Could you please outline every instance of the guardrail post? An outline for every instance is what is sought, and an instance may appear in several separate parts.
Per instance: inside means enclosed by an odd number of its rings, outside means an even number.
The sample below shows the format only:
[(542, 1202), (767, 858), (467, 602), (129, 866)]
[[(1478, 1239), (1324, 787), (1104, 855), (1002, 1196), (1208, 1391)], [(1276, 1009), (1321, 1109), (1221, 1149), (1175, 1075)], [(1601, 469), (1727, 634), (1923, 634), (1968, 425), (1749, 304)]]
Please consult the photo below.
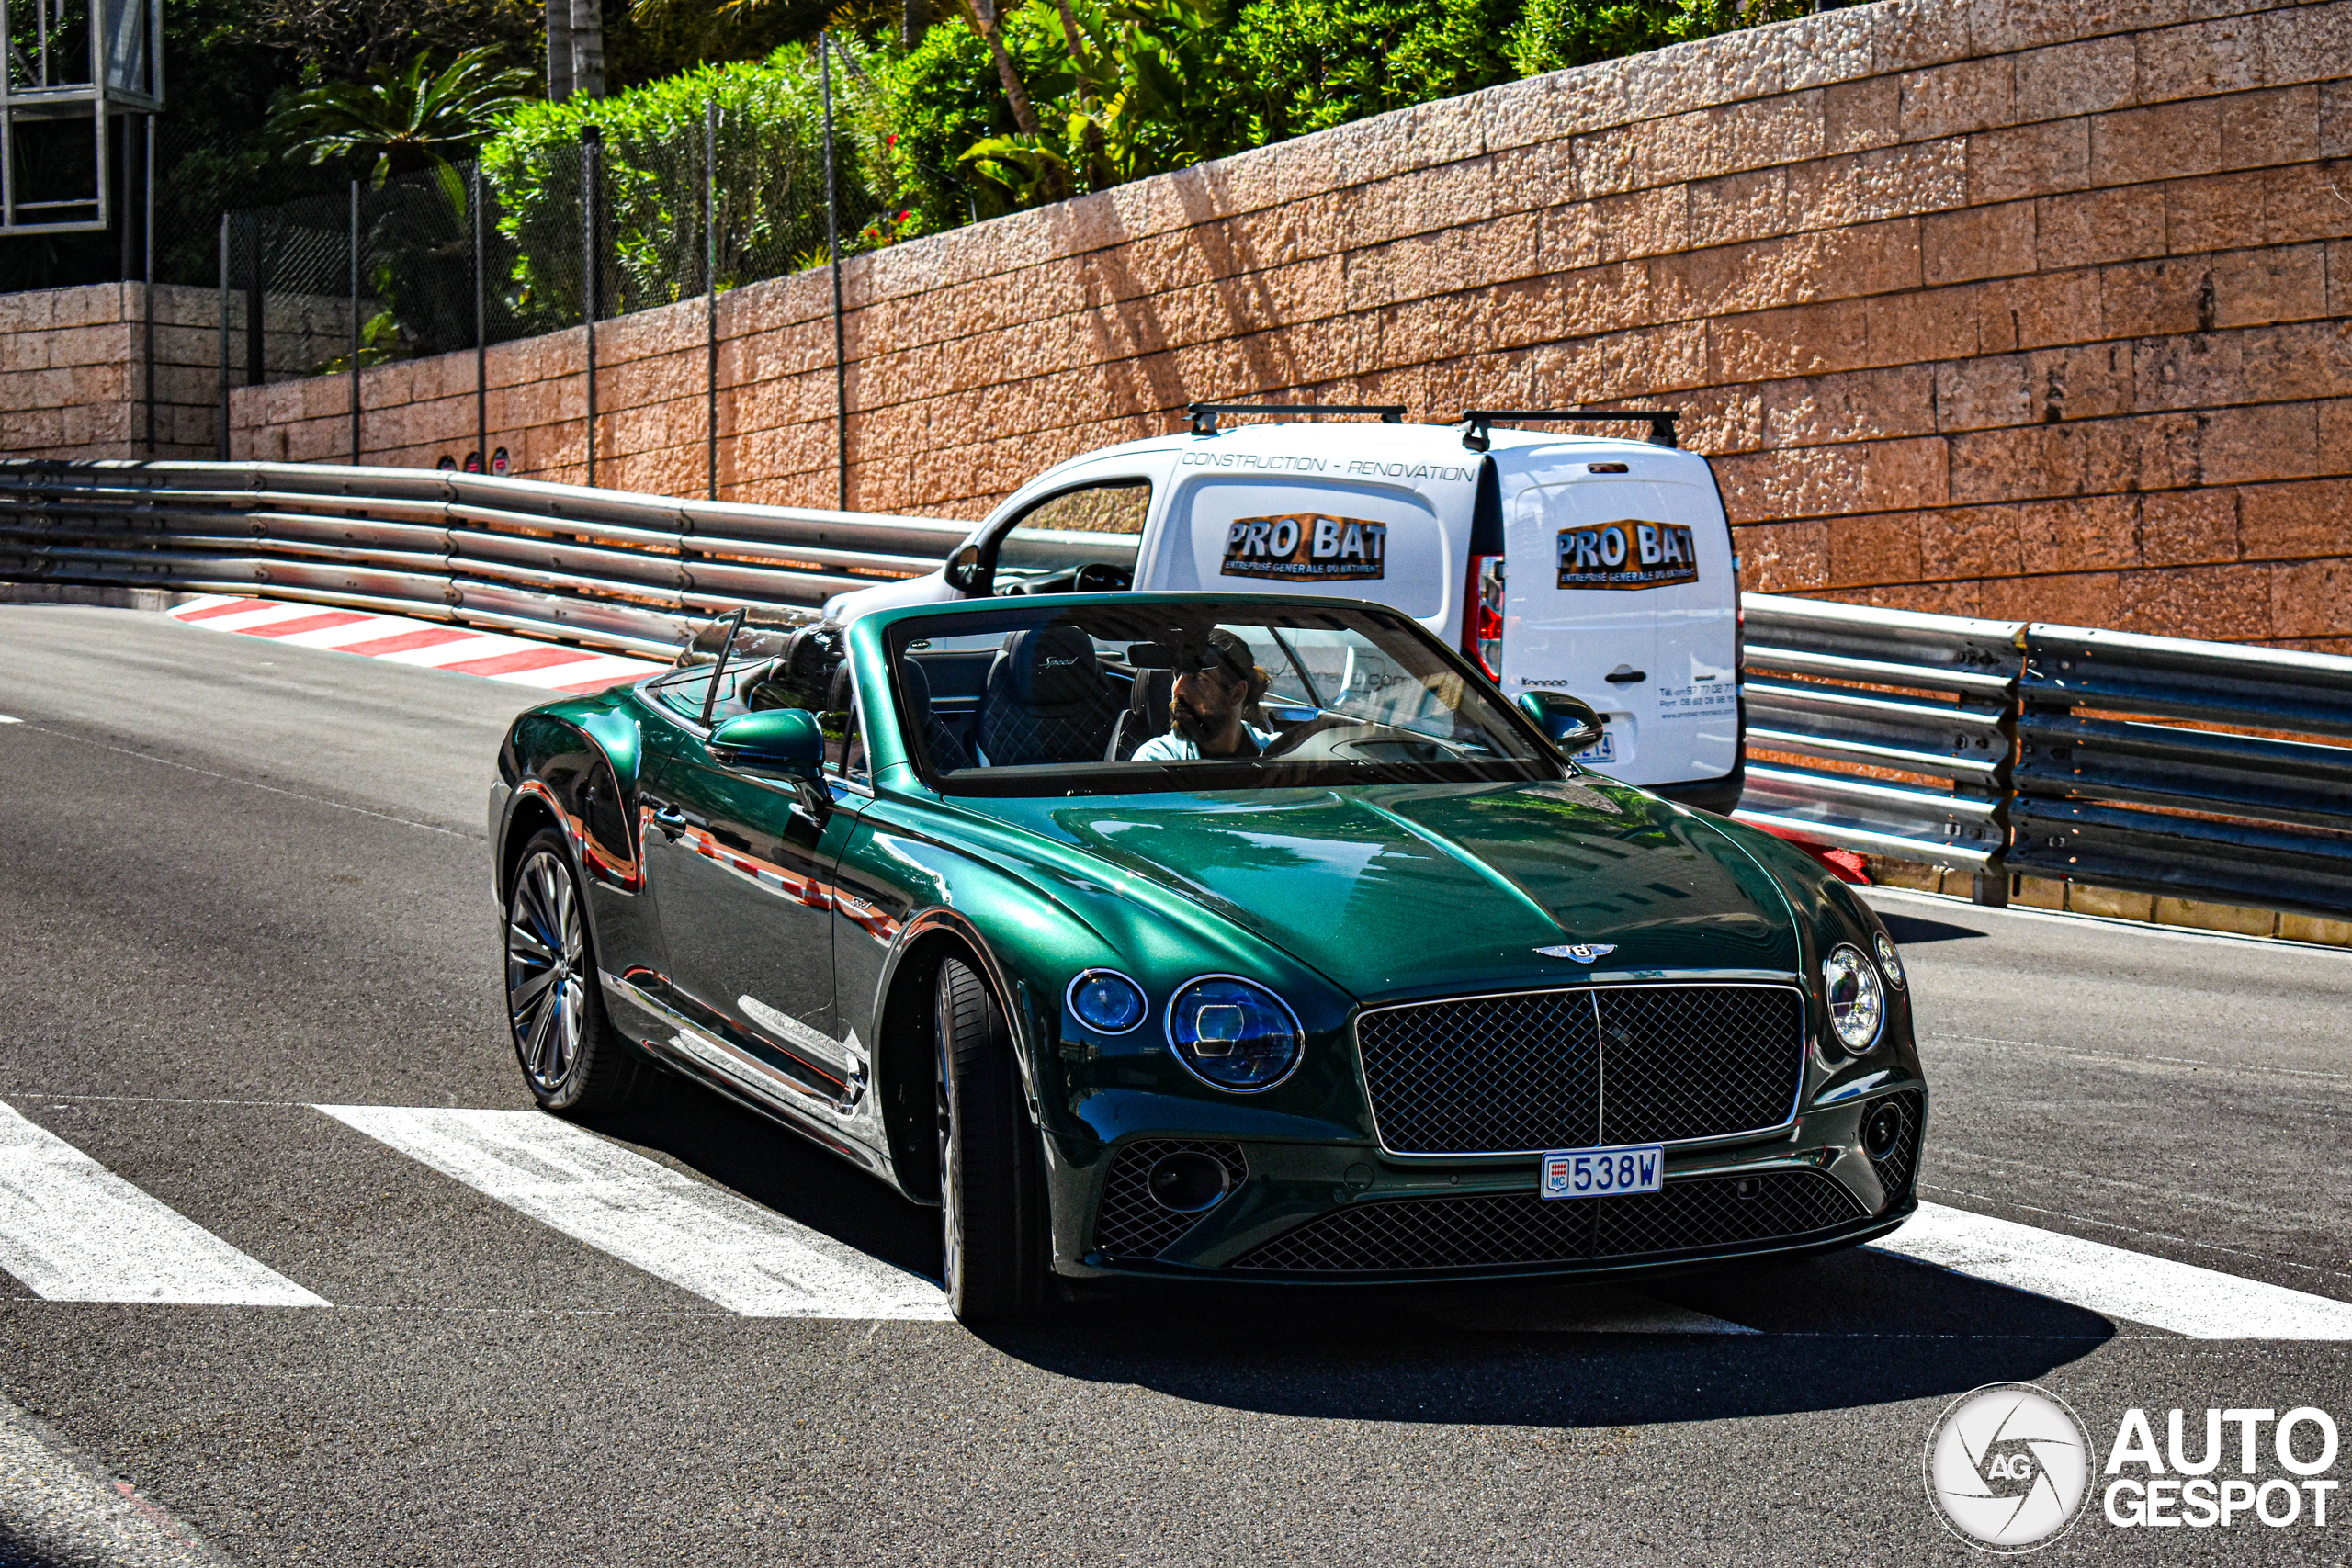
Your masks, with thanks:
[(219, 243), (219, 334), (218, 352), (219, 394), (217, 457), (222, 462), (230, 460), (231, 387), (229, 362), (231, 327), (230, 321), (231, 275), (230, 258), (232, 214), (225, 209), (221, 215)]
[(486, 276), (485, 219), (481, 166), (478, 156), (471, 164), (469, 192), (471, 225), (472, 265), (476, 373), (476, 437), (474, 450), (476, 458), (486, 469), (488, 459), (486, 405)]

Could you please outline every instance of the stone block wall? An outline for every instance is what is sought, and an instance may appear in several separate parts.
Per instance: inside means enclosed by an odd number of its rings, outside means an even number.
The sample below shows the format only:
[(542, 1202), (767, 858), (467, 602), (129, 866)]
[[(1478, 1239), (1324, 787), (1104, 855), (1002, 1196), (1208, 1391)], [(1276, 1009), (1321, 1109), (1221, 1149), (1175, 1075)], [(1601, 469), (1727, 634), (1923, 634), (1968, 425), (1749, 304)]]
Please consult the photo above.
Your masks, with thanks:
[[(110, 284), (0, 295), (0, 457), (134, 458), (147, 453), (143, 285)], [(161, 457), (215, 457), (219, 416), (217, 296), (210, 290), (161, 285), (156, 289), (155, 454)]]
[[(2352, 0), (1884, 0), (1421, 107), (854, 260), (847, 265), (851, 506), (973, 516), (1046, 464), (1104, 443), (1177, 428), (1186, 400), (1269, 393), (1408, 403), (1415, 418), (1448, 418), (1464, 407), (1654, 400), (1687, 410), (1686, 443), (1713, 456), (1753, 588), (1960, 612), (2352, 651)], [(820, 272), (747, 288), (719, 300), (719, 488), (728, 497), (824, 505), (834, 500), (830, 283)], [(598, 483), (692, 494), (705, 483), (705, 306), (692, 301), (598, 327)], [(582, 334), (577, 331), (492, 352), (489, 437), (527, 474), (583, 478)], [(369, 458), (424, 463), (473, 444), (470, 355), (369, 373)], [(236, 394), (238, 454), (340, 458), (348, 442), (330, 389), (291, 382)]]

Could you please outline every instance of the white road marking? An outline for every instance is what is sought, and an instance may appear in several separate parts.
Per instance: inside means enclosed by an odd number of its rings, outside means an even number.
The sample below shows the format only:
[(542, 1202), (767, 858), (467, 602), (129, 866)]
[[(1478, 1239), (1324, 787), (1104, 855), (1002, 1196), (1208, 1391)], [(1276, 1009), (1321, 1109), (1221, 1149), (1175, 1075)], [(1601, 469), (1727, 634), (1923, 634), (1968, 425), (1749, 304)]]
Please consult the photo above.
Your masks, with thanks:
[(542, 1112), (320, 1105), (315, 1109), (539, 1222), (739, 1314), (753, 1316), (940, 1320), (949, 1315), (937, 1284), (866, 1255), (726, 1190), (690, 1178)]
[(0, 715), (0, 724), (14, 724), (21, 722), (20, 718), (11, 716)]
[(1434, 1298), (1423, 1310), (1428, 1316), (1455, 1327), (1482, 1331), (1650, 1334), (1756, 1334), (1754, 1328), (1618, 1288), (1566, 1285), (1545, 1287), (1496, 1286), (1477, 1295), (1464, 1293)]
[(240, 1305), (327, 1306), (323, 1300), (236, 1249), (6, 1105), (0, 1105), (0, 1268), (44, 1299), (54, 1301)]
[(1975, 1213), (1922, 1202), (1914, 1219), (1873, 1247), (1969, 1276), (2191, 1337), (2212, 1339), (2352, 1340), (2352, 1303)]
[(2123, 918), (2015, 905), (2005, 907), (1979, 906), (1961, 897), (1873, 885), (1855, 888), (1868, 902), (1881, 897), (1929, 908), (1940, 908), (1961, 920), (1983, 917), (1992, 921), (2009, 919), (2097, 927), (2185, 942), (2235, 945), (2253, 944), (2277, 951), (2338, 958), (2352, 956), (2352, 949), (2273, 937), (2173, 926)]

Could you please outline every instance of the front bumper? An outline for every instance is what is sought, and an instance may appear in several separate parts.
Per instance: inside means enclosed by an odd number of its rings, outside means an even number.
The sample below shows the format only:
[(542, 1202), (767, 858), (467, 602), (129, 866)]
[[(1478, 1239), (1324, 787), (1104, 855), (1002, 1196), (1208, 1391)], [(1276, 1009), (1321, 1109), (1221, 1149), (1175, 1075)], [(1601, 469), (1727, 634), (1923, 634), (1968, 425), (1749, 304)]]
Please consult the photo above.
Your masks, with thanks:
[[(1309, 1282), (1398, 1282), (1505, 1277), (1614, 1276), (1853, 1244), (1895, 1228), (1917, 1206), (1912, 1189), (1928, 1103), (1924, 1083), (1905, 1078), (1878, 1083), (1869, 1094), (1808, 1111), (1792, 1129), (1752, 1141), (1685, 1149), (1668, 1145), (1662, 1191), (1617, 1197), (1545, 1200), (1537, 1195), (1538, 1161), (1530, 1156), (1398, 1160), (1367, 1145), (1201, 1140), (1138, 1134), (1100, 1150), (1100, 1157), (1058, 1170), (1057, 1212), (1084, 1221), (1057, 1235), (1057, 1267), (1062, 1274)], [(1208, 1153), (1238, 1174), (1224, 1198), (1199, 1213), (1156, 1211), (1146, 1175), (1156, 1161), (1179, 1149)], [(1905, 1131), (1894, 1150), (1875, 1160), (1862, 1145), (1862, 1125), (1889, 1099), (1907, 1108)]]

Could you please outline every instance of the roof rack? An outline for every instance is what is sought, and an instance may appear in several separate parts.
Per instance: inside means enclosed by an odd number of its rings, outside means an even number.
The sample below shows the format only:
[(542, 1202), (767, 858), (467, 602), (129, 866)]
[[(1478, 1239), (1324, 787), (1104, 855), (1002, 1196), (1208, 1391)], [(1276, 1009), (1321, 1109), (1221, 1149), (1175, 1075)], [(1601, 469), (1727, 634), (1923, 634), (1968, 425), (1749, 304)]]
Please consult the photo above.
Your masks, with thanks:
[(1646, 421), (1650, 425), (1652, 443), (1671, 448), (1679, 446), (1675, 427), (1679, 411), (1650, 409), (1598, 409), (1557, 410), (1484, 409), (1465, 411), (1454, 423), (1466, 424), (1463, 444), (1472, 451), (1485, 452), (1491, 446), (1490, 428), (1498, 421), (1539, 421), (1592, 423)]
[(1377, 415), (1384, 423), (1402, 423), (1407, 411), (1405, 405), (1343, 405), (1304, 403), (1218, 403), (1193, 401), (1186, 407), (1193, 434), (1204, 434), (1217, 432), (1219, 416), (1227, 414), (1288, 412), (1313, 417), (1333, 415)]

